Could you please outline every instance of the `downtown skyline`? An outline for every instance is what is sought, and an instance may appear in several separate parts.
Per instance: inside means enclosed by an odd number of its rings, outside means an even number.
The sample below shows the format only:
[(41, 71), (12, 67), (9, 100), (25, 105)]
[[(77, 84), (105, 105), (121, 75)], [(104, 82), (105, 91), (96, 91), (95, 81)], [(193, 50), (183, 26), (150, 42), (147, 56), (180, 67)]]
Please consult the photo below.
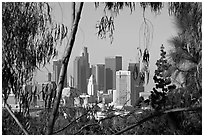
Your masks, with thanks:
[[(64, 90), (74, 89), (77, 90), (81, 97), (88, 101), (95, 102), (97, 99), (99, 102), (101, 97), (105, 99), (103, 102), (112, 101), (110, 102), (116, 106), (120, 107), (124, 105), (135, 106), (136, 102), (140, 97), (140, 93), (144, 92), (144, 85), (146, 80), (143, 81), (142, 78), (143, 74), (141, 69), (140, 71), (140, 64), (135, 62), (136, 63), (129, 63), (128, 69), (124, 70), (122, 68), (122, 56), (117, 56), (105, 57), (105, 64), (97, 64), (93, 65), (89, 63), (89, 53), (87, 47), (83, 47), (83, 51), (80, 56), (76, 56), (73, 62), (74, 71), (73, 76), (66, 76), (64, 86)], [(61, 60), (54, 60), (53, 63), (52, 81), (58, 83), (59, 72)], [(48, 82), (51, 76), (48, 75)]]
[[(142, 43), (139, 42), (139, 32), (142, 22), (143, 24), (142, 9), (136, 5), (136, 11), (132, 13), (126, 8), (115, 18), (115, 24), (114, 39), (112, 44), (110, 44), (110, 40), (108, 38), (104, 39), (101, 39), (96, 36), (96, 30), (95, 26), (97, 22), (103, 14), (100, 9), (94, 9), (94, 3), (85, 3), (84, 7), (84, 11), (79, 26), (79, 31), (77, 35), (75, 43), (68, 66), (67, 74), (68, 76), (73, 74), (73, 63), (72, 63), (76, 56), (78, 56), (81, 54), (81, 50), (85, 45), (89, 50), (89, 54), (90, 64), (105, 64), (104, 58), (110, 56), (122, 56), (123, 58), (122, 62), (123, 66), (122, 70), (127, 70), (129, 62), (137, 62), (137, 56), (138, 52), (137, 49)], [(153, 36), (152, 43), (149, 47), (150, 55), (150, 81), (148, 85), (145, 86), (149, 92), (154, 84), (152, 78), (154, 74), (156, 60), (159, 59), (159, 47), (163, 44), (168, 51), (169, 45), (167, 40), (176, 34), (176, 29), (174, 23), (174, 17), (168, 15), (167, 5), (165, 4), (160, 14), (156, 15), (149, 10), (151, 9), (146, 9), (145, 15), (152, 23), (154, 28), (153, 32)], [(53, 9), (53, 16), (56, 21), (64, 24), (69, 26), (71, 17), (69, 14), (61, 14), (64, 13), (70, 13), (70, 8), (66, 7), (71, 7), (70, 3), (61, 3), (62, 11), (58, 3), (52, 3)], [(47, 69), (43, 67), (38, 73), (36, 79), (37, 81), (42, 82), (46, 79), (47, 72), (52, 70), (52, 63), (46, 65)], [(58, 56), (54, 59), (60, 59), (64, 51), (64, 45), (66, 45), (65, 40), (62, 45), (63, 46), (58, 46)]]

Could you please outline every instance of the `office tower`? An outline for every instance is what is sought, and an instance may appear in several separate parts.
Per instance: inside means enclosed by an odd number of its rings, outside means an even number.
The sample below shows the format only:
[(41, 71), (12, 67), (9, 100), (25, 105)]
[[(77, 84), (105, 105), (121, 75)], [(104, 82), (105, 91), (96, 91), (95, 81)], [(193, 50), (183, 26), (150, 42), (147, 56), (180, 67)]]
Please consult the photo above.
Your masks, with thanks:
[(87, 88), (88, 80), (90, 76), (89, 58), (89, 55), (87, 51), (87, 47), (84, 47), (83, 49), (82, 56), (79, 56), (75, 58), (74, 63), (74, 75), (73, 73), (74, 79), (74, 84), (75, 88), (76, 88), (82, 93), (87, 93)]
[(104, 79), (105, 69), (105, 65), (103, 64), (95, 64), (97, 65), (92, 65), (92, 74), (94, 77), (96, 81), (97, 89), (98, 90), (104, 90)]
[(131, 72), (129, 71), (123, 71), (121, 70), (116, 72), (116, 91), (113, 95), (113, 98), (115, 106), (130, 106), (132, 105), (131, 100), (132, 102), (131, 97)]
[(88, 80), (89, 79), (91, 74), (90, 73), (90, 68), (89, 59), (89, 55), (87, 49), (87, 47), (85, 47), (84, 46), (82, 55), (84, 62), (83, 60), (83, 64), (85, 69), (86, 77), (87, 82)]
[(131, 71), (131, 76), (133, 77), (131, 77), (133, 81), (132, 83), (133, 83), (138, 86), (139, 86), (139, 82), (140, 78), (139, 80), (140, 65), (139, 63), (129, 63), (128, 70), (129, 71)]
[(97, 89), (96, 82), (94, 76), (95, 75), (91, 75), (88, 82), (87, 89), (88, 95), (90, 95), (96, 97), (97, 95)]
[(82, 60), (81, 62), (82, 58), (83, 57), (76, 57), (74, 61), (74, 67), (73, 65), (74, 69), (73, 71), (74, 75), (73, 73), (74, 79), (74, 87), (78, 89), (80, 92), (81, 93), (82, 93), (82, 89), (81, 84), (82, 86), (81, 82), (82, 80), (81, 75), (82, 77), (81, 72), (81, 64)]
[[(59, 80), (60, 73), (62, 65), (62, 60), (53, 60), (53, 81), (57, 83), (55, 84), (58, 84)], [(66, 87), (67, 85), (67, 75), (65, 74), (64, 86), (62, 87)]]
[(48, 81), (51, 81), (51, 73), (49, 71), (48, 76)]
[(61, 68), (61, 65), (60, 60), (53, 60), (53, 81), (57, 82), (55, 83), (58, 84), (59, 77)]
[(116, 56), (114, 57), (106, 57), (105, 60), (105, 80), (104, 78), (105, 82), (104, 80), (105, 93), (106, 92), (110, 89), (114, 89), (112, 90), (116, 89), (116, 71), (122, 70), (122, 57), (120, 56)]
[(140, 92), (144, 92), (144, 86), (142, 85), (140, 85), (140, 76), (139, 78), (140, 67), (139, 69), (140, 65), (139, 63), (129, 63), (128, 70), (129, 71), (131, 72), (131, 95), (132, 105), (135, 105), (136, 102), (139, 97)]

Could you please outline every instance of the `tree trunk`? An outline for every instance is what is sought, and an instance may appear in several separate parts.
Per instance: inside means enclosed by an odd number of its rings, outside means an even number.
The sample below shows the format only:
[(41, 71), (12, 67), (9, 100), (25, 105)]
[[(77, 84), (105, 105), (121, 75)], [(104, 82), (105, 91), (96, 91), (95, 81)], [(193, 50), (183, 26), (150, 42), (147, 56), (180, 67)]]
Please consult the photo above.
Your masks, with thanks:
[[(74, 43), (77, 31), (80, 18), (83, 6), (83, 2), (81, 2), (79, 6), (79, 9), (76, 14), (76, 17), (71, 18), (74, 19), (72, 26), (72, 28), (68, 42), (68, 44), (65, 49), (65, 53), (63, 57), (62, 67), (60, 72), (59, 81), (57, 88), (57, 95), (54, 103), (53, 108), (49, 121), (48, 120), (47, 130), (46, 134), (48, 134), (49, 135), (53, 133), (53, 129), (54, 125), (56, 119), (59, 106), (62, 92), (63, 86), (64, 81), (66, 72), (67, 70), (68, 64), (71, 54), (71, 53)], [(75, 9), (73, 9), (73, 14), (75, 11)]]
[(25, 135), (30, 135), (28, 133), (22, 125), (18, 120), (15, 115), (14, 115), (12, 111), (8, 105), (9, 104), (5, 103), (5, 108), (7, 109), (10, 114), (14, 119), (19, 126), (21, 128)]

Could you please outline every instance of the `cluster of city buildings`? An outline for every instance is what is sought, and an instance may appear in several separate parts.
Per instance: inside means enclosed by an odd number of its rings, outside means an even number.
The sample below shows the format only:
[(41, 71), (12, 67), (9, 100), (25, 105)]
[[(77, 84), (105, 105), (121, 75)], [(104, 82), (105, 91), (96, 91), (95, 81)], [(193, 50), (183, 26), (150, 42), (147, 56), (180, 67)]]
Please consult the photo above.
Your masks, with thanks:
[[(84, 47), (83, 50), (82, 55), (74, 58), (73, 65), (73, 76), (65, 76), (64, 85), (62, 93), (62, 97), (61, 104), (62, 106), (71, 107), (85, 107), (96, 104), (101, 108), (106, 108), (106, 106), (113, 106), (116, 108), (121, 108), (127, 106), (134, 107), (136, 103), (140, 96), (147, 98), (149, 94), (148, 92), (144, 92), (144, 83), (141, 83), (139, 75), (140, 67), (140, 63), (129, 63), (127, 70), (122, 70), (122, 56), (105, 57), (105, 64), (98, 64), (90, 65), (89, 60), (89, 55), (87, 47)], [(53, 73), (49, 72), (47, 76), (45, 83), (50, 82), (54, 82), (58, 85), (60, 72), (62, 65), (62, 60), (54, 60), (52, 65), (53, 69)], [(44, 103), (43, 98), (41, 94), (42, 87), (41, 87), (43, 83), (38, 83), (39, 91), (36, 92), (34, 104), (35, 107), (43, 107)], [(12, 93), (8, 99), (8, 103), (14, 108), (19, 108), (16, 98)], [(40, 96), (36, 94), (41, 93)]]
[[(76, 103), (77, 98), (83, 99), (83, 106), (89, 105), (93, 103), (101, 103), (104, 105), (113, 105), (116, 107), (130, 106), (134, 106), (137, 100), (140, 96), (144, 94), (144, 88), (143, 83), (140, 83), (140, 77), (138, 76), (140, 68), (139, 63), (129, 63), (127, 70), (122, 70), (122, 56), (114, 56), (105, 58), (105, 64), (98, 64), (90, 65), (89, 60), (89, 55), (87, 47), (84, 47), (83, 50), (82, 55), (75, 57), (73, 64), (73, 75), (65, 78), (63, 94), (64, 96), (68, 95), (70, 96), (66, 98), (69, 100), (69, 103), (64, 103), (64, 105), (70, 106), (70, 104), (74, 105), (78, 104)], [(58, 83), (59, 79), (59, 75), (62, 63), (61, 60), (54, 60), (53, 63), (53, 73), (48, 73), (48, 81), (52, 80)], [(70, 95), (74, 93), (65, 93), (68, 92), (75, 92), (74, 99)], [(70, 100), (74, 100), (71, 103)], [(63, 100), (66, 102), (66, 99)]]

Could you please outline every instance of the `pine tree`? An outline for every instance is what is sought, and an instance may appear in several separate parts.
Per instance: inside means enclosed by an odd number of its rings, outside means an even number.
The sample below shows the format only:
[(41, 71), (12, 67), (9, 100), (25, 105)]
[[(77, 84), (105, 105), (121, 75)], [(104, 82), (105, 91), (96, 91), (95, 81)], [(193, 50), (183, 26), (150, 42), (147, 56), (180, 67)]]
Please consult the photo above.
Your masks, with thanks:
[(162, 43), (161, 50), (160, 49), (161, 53), (160, 55), (162, 57), (156, 62), (157, 68), (157, 70), (155, 70), (155, 74), (153, 78), (154, 81), (156, 85), (155, 86), (151, 92), (150, 101), (151, 99), (151, 106), (156, 110), (160, 110), (165, 108), (167, 100), (167, 93), (171, 91), (171, 90), (176, 88), (176, 86), (175, 85), (171, 83), (171, 79), (170, 76), (167, 76), (165, 75), (168, 69), (168, 68), (172, 65), (168, 63), (166, 57), (166, 52), (164, 51), (164, 47)]

